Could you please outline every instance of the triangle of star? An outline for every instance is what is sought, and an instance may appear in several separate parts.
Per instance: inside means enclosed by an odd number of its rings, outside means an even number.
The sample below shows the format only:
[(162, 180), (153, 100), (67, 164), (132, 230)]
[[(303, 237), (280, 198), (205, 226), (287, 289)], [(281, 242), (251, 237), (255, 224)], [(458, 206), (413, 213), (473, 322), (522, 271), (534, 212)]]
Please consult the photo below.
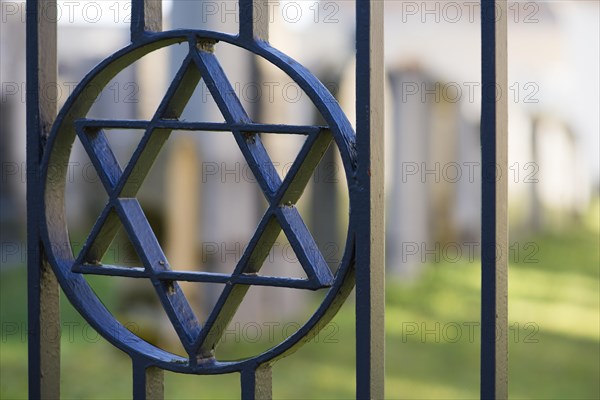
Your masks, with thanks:
[[(244, 124), (252, 124), (213, 53), (201, 50), (192, 52), (186, 57), (155, 114), (153, 121), (163, 121), (167, 119), (178, 119), (202, 77), (228, 123), (242, 125), (237, 129), (232, 129), (236, 140), (259, 182), (261, 188), (270, 202), (274, 200), (275, 193), (282, 187), (282, 182), (275, 170), (274, 166), (258, 135), (254, 133), (250, 136), (242, 131)], [(302, 288), (315, 288), (327, 286), (331, 278), (328, 268), (320, 252), (314, 252), (317, 247), (296, 210), (291, 208), (277, 213), (277, 234), (281, 229), (281, 222), (285, 227), (284, 232), (298, 256), (309, 280), (248, 275), (257, 272), (247, 267), (230, 275), (195, 272), (181, 272), (173, 275), (180, 280), (244, 283), (271, 286), (288, 286)], [(147, 162), (159, 153), (155, 150), (148, 154), (147, 148), (161, 147), (170, 131), (161, 129), (161, 134), (154, 132), (150, 121), (148, 124), (132, 123), (131, 128), (145, 128), (146, 132), (124, 173), (115, 156), (101, 127), (78, 124), (77, 132), (96, 169), (105, 188), (112, 198), (118, 198), (124, 190), (129, 197), (135, 194), (145, 176), (142, 168), (136, 167), (141, 159)], [(321, 156), (325, 149), (323, 145), (315, 146), (316, 140), (308, 140), (304, 154), (300, 154), (297, 161), (305, 161), (312, 148), (321, 148)], [(296, 186), (304, 187), (295, 180), (291, 187), (292, 192)], [(131, 179), (131, 173), (135, 168), (138, 173), (135, 179)], [(133, 189), (128, 186), (128, 180), (137, 182)], [(293, 177), (299, 173), (292, 168), (291, 174)], [(312, 134), (311, 139), (324, 135)], [(170, 278), (169, 274), (163, 273), (161, 277)], [(296, 223), (288, 223), (292, 218)], [(258, 259), (254, 253), (253, 260)], [(264, 239), (259, 242), (264, 245)], [(309, 169), (311, 173), (314, 167)]]
[[(76, 122), (76, 132), (99, 175), (101, 181), (109, 196), (109, 202), (96, 222), (73, 268), (74, 272), (102, 274), (116, 276), (144, 276), (152, 280), (162, 303), (188, 354), (197, 354), (210, 345), (209, 336), (218, 341), (214, 328), (216, 322), (230, 319), (244, 296), (232, 296), (231, 289), (246, 291), (249, 285), (260, 285), (310, 289), (314, 290), (332, 285), (333, 277), (311, 234), (294, 206), (332, 139), (329, 131), (310, 127), (302, 128), (256, 126), (247, 115), (227, 78), (213, 53), (192, 47), (173, 80), (151, 121), (125, 121), (117, 123), (82, 120)], [(173, 129), (178, 129), (180, 116), (202, 77), (226, 120), (222, 130), (231, 131), (269, 203), (269, 207), (234, 272), (230, 275), (187, 271), (172, 271), (135, 196), (154, 161)], [(276, 134), (278, 129), (309, 135), (307, 140), (284, 180), (279, 177), (258, 133), (269, 129)], [(276, 238), (283, 229), (306, 274), (307, 279), (262, 276), (258, 273)], [(223, 292), (207, 321), (207, 326), (202, 330), (176, 280), (190, 281), (230, 283)], [(89, 266), (102, 258), (121, 226), (125, 229), (143, 263), (143, 268)], [(144, 135), (125, 168), (121, 167), (108, 142), (104, 129), (118, 127), (145, 130)]]

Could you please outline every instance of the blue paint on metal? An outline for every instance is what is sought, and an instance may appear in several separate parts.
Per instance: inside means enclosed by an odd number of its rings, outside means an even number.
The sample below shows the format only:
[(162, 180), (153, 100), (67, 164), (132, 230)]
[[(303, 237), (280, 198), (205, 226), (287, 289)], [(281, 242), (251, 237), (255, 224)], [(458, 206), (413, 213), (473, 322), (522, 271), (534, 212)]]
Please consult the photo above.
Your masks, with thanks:
[[(333, 277), (294, 206), (330, 142), (335, 141), (341, 153), (351, 194), (353, 199), (355, 155), (353, 130), (334, 99), (318, 80), (305, 69), (264, 42), (248, 42), (229, 35), (211, 32), (185, 30), (175, 32), (149, 33), (103, 62), (85, 77), (61, 110), (52, 132), (42, 164), (45, 214), (43, 229), (43, 241), (50, 250), (49, 257), (65, 293), (77, 309), (104, 337), (136, 359), (144, 359), (146, 364), (178, 372), (210, 374), (242, 371), (249, 365), (269, 363), (292, 352), (314, 334), (332, 317), (352, 288), (354, 257), (352, 231), (348, 233), (347, 247), (338, 273)], [(171, 271), (135, 197), (147, 170), (173, 129), (205, 130), (232, 132), (242, 152), (247, 158), (270, 205), (240, 262), (231, 275)], [(300, 330), (280, 344), (251, 359), (234, 362), (220, 362), (215, 359), (213, 349), (220, 337), (216, 322), (229, 319), (251, 284), (315, 290), (331, 286), (322, 305)], [(275, 64), (299, 84), (321, 112), (328, 127), (255, 124), (248, 117), (235, 96), (214, 54), (204, 50), (203, 43), (217, 40), (243, 47)], [(84, 96), (85, 88), (91, 85), (102, 87), (117, 73), (144, 54), (168, 45), (188, 42), (190, 51), (155, 115), (150, 121), (114, 121), (88, 120), (84, 117), (93, 101)], [(115, 320), (95, 296), (81, 275), (89, 273), (151, 279), (164, 306), (189, 355), (188, 360), (175, 356), (138, 339)], [(109, 198), (80, 254), (74, 260), (69, 244), (63, 211), (64, 185), (53, 183), (65, 178), (61, 165), (68, 154), (59, 149), (69, 148), (77, 134), (100, 174)], [(309, 279), (282, 278), (254, 275), (263, 263), (265, 244), (272, 243), (282, 229), (288, 237)], [(264, 132), (301, 134), (307, 136), (306, 142), (285, 178), (281, 181), (257, 135)], [(176, 284), (177, 280), (229, 283), (202, 330)], [(205, 80), (225, 118), (224, 124), (194, 123), (177, 120), (199, 79)], [(144, 264), (137, 268), (97, 265), (122, 223)], [(145, 134), (128, 164), (121, 169), (102, 132), (116, 128), (145, 129)]]
[(256, 13), (257, 10), (255, 9), (253, 0), (239, 0), (239, 33), (239, 37), (240, 41), (244, 41), (251, 44), (255, 41), (254, 34), (254, 28), (253, 26), (257, 18), (259, 17)]
[[(494, 0), (482, 0), (481, 5), (481, 56), (482, 78), (481, 131), (482, 184), (481, 257), (481, 327), (480, 380), (480, 395), (482, 399), (496, 399), (497, 356), (503, 357), (497, 354), (496, 344), (498, 339), (497, 333), (499, 329), (508, 329), (498, 325), (497, 316), (498, 309), (496, 304), (498, 289), (496, 279), (496, 252), (497, 248), (496, 235), (496, 212), (498, 205), (496, 201), (497, 180), (489, 177), (496, 177), (496, 168), (498, 164), (496, 157), (497, 151), (496, 142), (497, 138), (496, 123), (497, 114), (496, 109), (496, 95), (495, 91), (497, 87), (496, 76), (496, 5)], [(494, 88), (494, 96), (490, 98), (489, 88)]]
[(120, 179), (123, 172), (112, 150), (104, 132), (102, 129), (82, 129), (82, 127), (78, 127), (77, 131), (79, 139), (86, 151), (90, 156), (95, 169), (99, 172), (99, 177), (107, 192), (112, 192)]
[[(28, 181), (29, 305), (30, 337), (30, 377), (39, 376), (39, 326), (35, 326), (39, 312), (39, 267), (43, 248), (64, 292), (78, 312), (108, 341), (128, 354), (133, 362), (134, 398), (145, 398), (146, 368), (154, 367), (190, 374), (215, 374), (241, 372), (242, 398), (254, 398), (258, 385), (256, 371), (292, 353), (318, 333), (334, 316), (354, 287), (356, 257), (363, 261), (369, 249), (356, 237), (364, 238), (369, 225), (369, 178), (364, 159), (369, 153), (368, 136), (360, 139), (358, 151), (355, 132), (331, 93), (309, 71), (294, 60), (255, 36), (256, 9), (252, 0), (240, 0), (240, 33), (236, 35), (199, 30), (146, 31), (144, 0), (132, 0), (131, 44), (101, 62), (79, 84), (60, 111), (43, 151), (38, 133), (37, 60), (37, 1), (29, 0), (28, 8), (28, 171), (41, 171)], [(172, 270), (135, 196), (172, 130), (184, 130), (202, 134), (207, 131), (233, 134), (237, 144), (248, 163), (269, 205), (243, 255), (231, 274)], [(247, 291), (251, 285), (259, 285), (312, 290), (327, 289), (327, 294), (318, 309), (298, 331), (274, 347), (246, 360), (222, 362), (215, 357), (214, 348)], [(224, 42), (244, 49), (266, 60), (286, 73), (306, 93), (326, 122), (326, 127), (254, 123), (246, 113), (212, 50), (217, 42)], [(154, 51), (175, 44), (188, 45), (189, 51), (153, 117), (149, 121), (88, 119), (86, 115), (95, 100), (85, 89), (105, 87), (118, 73), (141, 57)], [(333, 141), (339, 149), (350, 194), (350, 218), (345, 250), (334, 277), (295, 206), (325, 152)], [(150, 279), (188, 355), (184, 358), (165, 351), (142, 340), (121, 325), (99, 300), (84, 278), (85, 274)], [(64, 207), (67, 164), (71, 147), (76, 137), (80, 140), (98, 173), (109, 198), (92, 229), (80, 253), (74, 257), (67, 229)], [(282, 230), (286, 235), (308, 278), (302, 279), (263, 276), (258, 273), (269, 250)], [(307, 139), (285, 178), (280, 178), (261, 140), (260, 133), (305, 135)], [(203, 327), (199, 324), (177, 281), (222, 283), (226, 286)], [(225, 119), (224, 123), (188, 122), (179, 118), (200, 79), (205, 82)], [(137, 268), (101, 264), (101, 260), (121, 226), (125, 230), (142, 262)], [(120, 166), (105, 135), (109, 129), (142, 129), (144, 134), (129, 163)], [(363, 57), (369, 46), (364, 39), (369, 28), (368, 18), (361, 16), (357, 20), (358, 71), (367, 78), (359, 81), (358, 124), (362, 130), (365, 120), (362, 107), (368, 103), (368, 57)], [(361, 373), (366, 331), (357, 325), (359, 378)], [(30, 397), (39, 397), (39, 381), (31, 379)], [(369, 305), (357, 307), (357, 317), (367, 316)], [(366, 1), (358, 1), (356, 10), (363, 12)], [(359, 379), (357, 396), (362, 395), (364, 382)], [(364, 267), (360, 272), (361, 281), (369, 277)]]
[[(236, 130), (244, 130), (244, 132), (281, 134), (289, 134), (306, 135), (317, 134), (328, 127), (323, 126), (294, 125), (249, 123), (247, 124), (233, 124), (213, 122), (194, 122), (166, 120), (157, 120), (153, 126), (157, 129), (174, 129), (186, 131), (199, 131), (230, 132)], [(75, 125), (89, 128), (120, 129), (146, 129), (150, 126), (150, 121), (136, 120), (107, 120), (87, 119), (83, 118), (76, 121)]]
[(118, 199), (115, 203), (115, 208), (136, 251), (141, 258), (146, 270), (150, 277), (162, 304), (186, 351), (191, 352), (193, 342), (200, 332), (200, 325), (177, 282), (160, 280), (154, 277), (155, 271), (169, 271), (170, 267), (157, 239), (154, 235), (151, 227), (146, 218), (140, 205), (136, 199)]
[(370, 80), (371, 76), (371, 6), (369, 1), (356, 1), (356, 105), (356, 129), (357, 133), (356, 146), (358, 154), (357, 177), (357, 184), (359, 188), (356, 195), (356, 216), (353, 229), (357, 232), (356, 247), (356, 385), (356, 399), (371, 399), (371, 369), (372, 365), (371, 356), (371, 325), (372, 313), (384, 311), (376, 309), (371, 300), (371, 225), (370, 221), (371, 203), (371, 175), (370, 171), (371, 159), (370, 135), (371, 129), (371, 92)]
[(28, 385), (30, 398), (41, 398), (41, 351), (40, 344), (41, 334), (40, 317), (42, 300), (40, 291), (42, 252), (40, 240), (40, 223), (42, 219), (41, 191), (42, 187), (38, 172), (43, 149), (40, 132), (39, 85), (39, 45), (38, 40), (39, 32), (37, 2), (29, 0), (27, 4), (27, 34), (26, 39), (27, 51), (26, 55), (27, 93), (27, 147), (26, 151), (27, 163), (27, 267), (28, 319)]
[[(176, 372), (198, 374), (242, 373), (242, 397), (251, 398), (255, 395), (257, 368), (290, 354), (317, 333), (335, 314), (351, 291), (358, 276), (357, 333), (357, 398), (367, 397), (369, 390), (370, 327), (359, 324), (361, 320), (369, 320), (372, 309), (364, 290), (369, 287), (368, 243), (361, 239), (369, 236), (369, 135), (358, 137), (329, 91), (305, 68), (264, 41), (255, 39), (253, 23), (257, 17), (252, 0), (240, 0), (240, 34), (236, 35), (198, 30), (178, 30), (157, 33), (145, 31), (144, 0), (132, 1), (131, 44), (103, 61), (84, 78), (63, 107), (48, 138), (40, 137), (39, 81), (38, 0), (27, 0), (27, 193), (29, 398), (41, 398), (40, 331), (40, 268), (43, 257), (47, 257), (67, 297), (84, 318), (114, 346), (128, 353), (133, 360), (134, 398), (143, 398), (145, 394), (146, 368), (155, 366)], [(151, 165), (174, 129), (192, 131), (232, 132), (270, 205), (233, 274), (172, 271), (135, 197)], [(278, 345), (250, 359), (232, 362), (221, 362), (214, 358), (214, 346), (220, 338), (219, 323), (228, 321), (251, 284), (313, 290), (330, 287), (320, 307), (298, 331)], [(254, 123), (246, 114), (216, 58), (207, 48), (218, 42), (225, 42), (249, 51), (275, 65), (294, 80), (313, 102), (328, 126), (302, 126)], [(104, 87), (120, 71), (148, 53), (173, 44), (188, 44), (190, 51), (151, 121), (87, 120), (86, 115), (95, 99), (89, 97), (86, 87)], [(341, 155), (350, 194), (350, 221), (344, 254), (336, 275), (332, 276), (294, 205), (300, 197), (312, 173), (332, 140), (336, 143)], [(189, 356), (185, 358), (169, 353), (142, 340), (120, 324), (98, 299), (82, 275), (91, 274), (150, 279)], [(80, 254), (75, 258), (71, 249), (64, 213), (66, 170), (70, 147), (77, 136), (91, 159), (109, 196), (108, 203), (98, 218)], [(495, 257), (495, 230), (496, 188), (493, 180), (484, 178), (482, 214), (482, 307), (481, 398), (493, 398), (495, 390), (496, 279), (493, 268), (484, 267)], [(357, 131), (368, 132), (370, 95), (369, 76), (370, 25), (369, 0), (356, 2), (357, 16)], [(282, 229), (287, 235), (309, 279), (280, 278), (256, 275), (268, 249)], [(307, 135), (306, 142), (285, 178), (280, 179), (260, 139), (259, 133)], [(226, 287), (204, 327), (200, 326), (176, 281), (225, 283)], [(199, 79), (204, 79), (225, 118), (225, 123), (186, 122), (179, 118)], [(494, 1), (482, 1), (482, 87), (493, 87), (495, 83), (495, 26), (489, 16), (494, 14)], [(121, 225), (125, 228), (144, 266), (129, 268), (99, 264)], [(142, 129), (146, 132), (127, 166), (119, 165), (105, 136), (105, 130), (118, 129)], [(495, 175), (495, 102), (482, 103), (482, 146), (483, 176)]]
[(144, 35), (146, 34), (145, 29), (145, 16), (144, 1), (131, 1), (131, 16), (130, 29), (132, 43), (141, 40)]

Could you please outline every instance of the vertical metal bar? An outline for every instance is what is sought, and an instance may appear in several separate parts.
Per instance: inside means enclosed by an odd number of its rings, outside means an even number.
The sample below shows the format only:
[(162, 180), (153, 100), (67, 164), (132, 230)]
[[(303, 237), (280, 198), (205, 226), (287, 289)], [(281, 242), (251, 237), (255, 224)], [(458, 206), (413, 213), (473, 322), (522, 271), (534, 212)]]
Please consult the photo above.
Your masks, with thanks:
[[(130, 31), (131, 31), (131, 41), (134, 42), (142, 39), (147, 32), (158, 32), (162, 30), (162, 0), (132, 0), (132, 11)], [(133, 360), (132, 366), (133, 370), (133, 399), (156, 399), (160, 400), (164, 398), (164, 372), (160, 368), (145, 365), (142, 361)]]
[(482, 322), (481, 343), (481, 399), (506, 399), (508, 394), (507, 270), (508, 232), (507, 203), (507, 175), (508, 171), (507, 154), (507, 18), (506, 0), (482, 0), (481, 15), (482, 52), (482, 101), (481, 124), (482, 168), (482, 295), (481, 318)]
[(241, 396), (242, 400), (267, 400), (272, 398), (272, 374), (271, 365), (263, 364), (254, 369), (255, 368), (250, 368), (246, 369), (241, 372)]
[(268, 31), (269, 13), (268, 2), (263, 0), (239, 0), (240, 25), (239, 32), (240, 37), (248, 41), (253, 41), (257, 40), (264, 41), (268, 41)]
[(27, 232), (28, 258), (27, 262), (28, 278), (28, 356), (29, 398), (60, 398), (60, 341), (58, 333), (60, 326), (59, 299), (59, 289), (57, 281), (48, 264), (44, 259), (39, 230), (42, 216), (41, 187), (43, 183), (39, 179), (39, 167), (43, 149), (43, 140), (49, 133), (56, 114), (56, 103), (51, 96), (41, 96), (42, 88), (55, 87), (57, 82), (56, 29), (56, 0), (45, 1), (29, 0), (27, 6), (27, 149)]
[(131, 27), (130, 25), (131, 35), (131, 41), (134, 42), (142, 38), (146, 32), (158, 32), (162, 30), (162, 0), (132, 0)]
[[(247, 42), (264, 41), (268, 41), (269, 27), (269, 10), (267, 2), (262, 0), (239, 0), (239, 14), (240, 20), (239, 33), (239, 37)], [(272, 399), (272, 370), (270, 365), (265, 364), (241, 371), (241, 397), (243, 400)]]
[(357, 210), (358, 221), (356, 255), (356, 396), (360, 399), (384, 399), (384, 310), (385, 306), (384, 257), (384, 215), (383, 192), (384, 155), (383, 144), (384, 111), (383, 86), (384, 78), (383, 55), (383, 1), (372, 0), (356, 0), (357, 27), (356, 34), (357, 58), (356, 65), (356, 115), (358, 163), (358, 178), (362, 192), (358, 201)]
[(132, 364), (133, 372), (133, 399), (138, 400), (160, 400), (164, 399), (164, 371), (158, 367), (148, 366), (141, 361), (133, 360)]

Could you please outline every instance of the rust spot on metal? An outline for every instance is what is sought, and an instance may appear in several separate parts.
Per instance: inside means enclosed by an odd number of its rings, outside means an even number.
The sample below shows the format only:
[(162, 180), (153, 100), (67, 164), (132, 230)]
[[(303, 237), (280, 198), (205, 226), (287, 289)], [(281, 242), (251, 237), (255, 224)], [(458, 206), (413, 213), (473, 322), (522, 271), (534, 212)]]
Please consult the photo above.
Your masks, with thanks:
[(206, 39), (201, 39), (197, 41), (196, 46), (197, 49), (203, 51), (211, 53), (214, 53), (214, 48), (217, 41), (216, 40)]

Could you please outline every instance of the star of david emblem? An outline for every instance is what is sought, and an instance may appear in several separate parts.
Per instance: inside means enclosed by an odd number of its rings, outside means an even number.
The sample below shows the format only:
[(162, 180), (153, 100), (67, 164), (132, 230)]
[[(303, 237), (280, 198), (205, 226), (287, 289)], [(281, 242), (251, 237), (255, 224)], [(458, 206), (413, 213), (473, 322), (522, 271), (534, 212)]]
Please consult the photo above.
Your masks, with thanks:
[[(312, 236), (295, 206), (323, 155), (332, 141), (332, 136), (327, 128), (315, 126), (297, 126), (254, 123), (247, 114), (212, 50), (212, 42), (206, 42), (191, 47), (154, 115), (149, 121), (124, 121), (81, 119), (75, 121), (76, 132), (90, 158), (109, 197), (108, 201), (71, 269), (75, 273), (145, 278), (151, 281), (170, 320), (189, 356), (203, 358), (214, 356), (215, 347), (251, 285), (271, 286), (315, 290), (331, 286), (334, 278)], [(233, 135), (269, 205), (232, 274), (196, 271), (176, 271), (171, 268), (136, 196), (149, 170), (164, 144), (174, 129), (200, 132), (215, 131)], [(286, 235), (308, 279), (263, 276), (259, 274), (263, 263), (281, 231)], [(280, 178), (261, 140), (260, 133), (280, 133), (305, 135), (307, 139), (284, 179)], [(226, 285), (204, 324), (198, 321), (177, 281), (220, 283)], [(204, 81), (224, 118), (225, 123), (187, 122), (179, 119), (200, 80)], [(142, 262), (142, 268), (104, 265), (99, 263), (121, 226), (125, 230)], [(122, 169), (110, 146), (105, 133), (106, 129), (144, 129), (144, 135), (128, 163)]]

